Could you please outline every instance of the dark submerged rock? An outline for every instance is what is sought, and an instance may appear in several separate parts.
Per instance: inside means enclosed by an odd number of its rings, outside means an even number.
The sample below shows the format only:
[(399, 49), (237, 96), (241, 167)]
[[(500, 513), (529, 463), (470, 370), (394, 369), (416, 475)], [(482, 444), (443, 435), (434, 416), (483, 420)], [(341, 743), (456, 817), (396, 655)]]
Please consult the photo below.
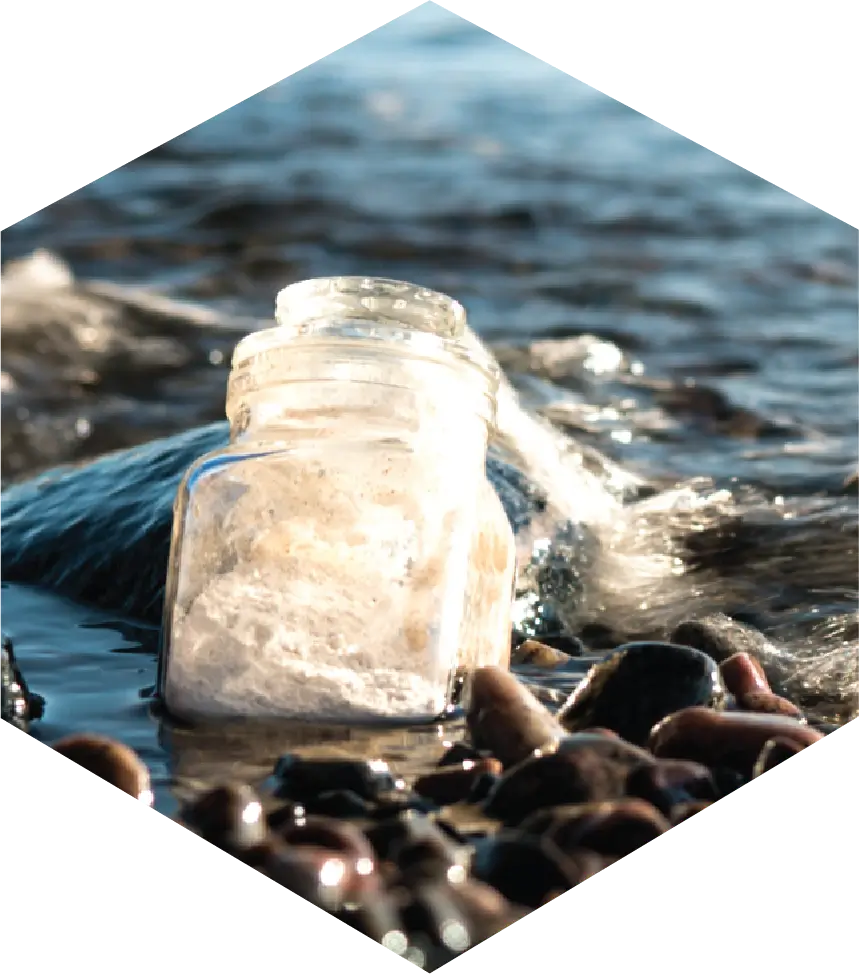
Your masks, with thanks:
[(558, 719), (568, 730), (580, 731), (595, 727), (608, 728), (634, 744), (645, 744), (653, 726), (669, 714), (690, 706), (720, 706), (724, 699), (724, 689), (717, 666), (709, 656), (689, 647), (657, 642), (638, 642), (622, 646), (592, 668), (558, 713)]
[(670, 824), (654, 806), (641, 799), (629, 798), (610, 802), (558, 807), (537, 812), (521, 823), (522, 832), (543, 836), (567, 855), (585, 847), (609, 858), (618, 858), (638, 849), (670, 828)]
[(571, 889), (603, 868), (604, 862), (597, 854), (584, 850), (566, 856), (551, 843), (537, 837), (515, 833), (504, 833), (484, 844), (475, 857), (471, 872), (475, 878), (496, 888), (504, 897), (512, 902), (532, 909), (538, 907), (557, 894)]
[(664, 815), (670, 815), (675, 807), (696, 800), (715, 801), (719, 796), (719, 787), (710, 769), (702, 764), (691, 761), (661, 759), (655, 763), (634, 769), (627, 780), (627, 791), (629, 795), (647, 801)]
[(315, 799), (325, 792), (347, 791), (366, 801), (373, 801), (394, 790), (396, 783), (385, 761), (364, 761), (333, 759), (311, 759), (289, 754), (279, 758), (274, 770), (276, 782), (275, 796), (304, 802)]
[(502, 771), (502, 765), (496, 758), (475, 760), (467, 760), (459, 766), (453, 766), (418, 777), (413, 784), (414, 791), (441, 806), (468, 800), (479, 780), (485, 775), (496, 776)]
[(556, 752), (527, 759), (509, 770), (498, 781), (483, 804), (485, 813), (511, 826), (517, 825), (530, 814), (543, 808), (554, 806), (615, 800), (625, 796), (628, 777), (634, 769), (654, 762), (653, 757), (645, 751), (623, 742), (602, 736), (583, 733), (566, 738)]

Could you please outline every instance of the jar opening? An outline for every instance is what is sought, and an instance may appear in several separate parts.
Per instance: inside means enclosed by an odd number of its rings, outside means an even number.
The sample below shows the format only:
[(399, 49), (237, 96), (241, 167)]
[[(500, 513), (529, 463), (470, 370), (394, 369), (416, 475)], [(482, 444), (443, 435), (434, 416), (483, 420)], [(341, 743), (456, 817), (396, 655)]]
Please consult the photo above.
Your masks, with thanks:
[(236, 345), (232, 359), (231, 387), (236, 393), (278, 382), (283, 361), (292, 349), (336, 348), (339, 353), (374, 348), (381, 354), (405, 355), (473, 369), (481, 373), (487, 395), (494, 405), (500, 374), (493, 360), (467, 330), (465, 309), (458, 301), (444, 294), (405, 282), (380, 278), (339, 277), (307, 280), (290, 285), (278, 294), (276, 306), (277, 326), (248, 335)]

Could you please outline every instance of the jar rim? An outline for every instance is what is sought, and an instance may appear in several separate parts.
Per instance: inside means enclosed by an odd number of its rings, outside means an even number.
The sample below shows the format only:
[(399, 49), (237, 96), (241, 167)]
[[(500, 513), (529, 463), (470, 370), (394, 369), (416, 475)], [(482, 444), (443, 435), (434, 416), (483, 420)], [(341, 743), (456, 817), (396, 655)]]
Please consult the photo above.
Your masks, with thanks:
[(487, 382), (487, 391), (494, 399), (500, 378), (500, 369), (480, 343), (469, 334), (465, 309), (457, 300), (443, 293), (402, 281), (384, 278), (352, 277), (312, 278), (283, 288), (277, 295), (274, 327), (250, 333), (235, 345), (231, 363), (233, 372), (252, 370), (255, 361), (288, 346), (360, 345), (366, 343), (432, 359), (444, 359), (450, 356), (479, 370)]

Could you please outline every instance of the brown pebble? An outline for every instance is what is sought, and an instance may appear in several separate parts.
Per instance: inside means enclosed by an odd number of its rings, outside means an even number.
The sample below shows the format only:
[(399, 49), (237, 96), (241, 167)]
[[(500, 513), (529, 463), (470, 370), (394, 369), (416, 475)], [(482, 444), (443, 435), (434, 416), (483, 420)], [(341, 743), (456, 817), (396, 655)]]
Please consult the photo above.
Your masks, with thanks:
[(80, 734), (66, 737), (54, 744), (53, 749), (77, 764), (135, 798), (149, 804), (153, 801), (149, 772), (145, 765), (131, 748), (110, 738), (92, 734)]
[(746, 652), (740, 652), (731, 656), (718, 665), (726, 690), (738, 698), (754, 692), (772, 693), (771, 689), (765, 674), (759, 662)]
[(743, 774), (750, 774), (763, 747), (770, 738), (782, 736), (803, 746), (807, 746), (821, 739), (823, 735), (791, 718), (744, 712), (719, 712), (699, 707), (684, 710), (670, 716), (658, 724), (651, 733), (650, 746), (655, 756), (694, 760), (708, 765), (731, 768)]
[(510, 662), (516, 665), (527, 664), (539, 667), (553, 669), (570, 663), (570, 656), (562, 651), (533, 639), (528, 639), (515, 649)]
[(754, 692), (745, 694), (737, 698), (737, 704), (741, 710), (757, 713), (783, 716), (800, 721), (805, 720), (802, 710), (785, 698), (769, 692)]
[(554, 806), (623, 799), (629, 774), (635, 769), (654, 760), (649, 753), (623, 741), (585, 733), (567, 736), (554, 753), (529, 758), (505, 772), (493, 788), (483, 806), (485, 813), (509, 825), (516, 825), (532, 813), (540, 809)]
[(473, 743), (477, 748), (488, 750), (507, 768), (517, 764), (538, 751), (545, 752), (554, 750), (565, 735), (565, 731), (551, 713), (510, 673), (497, 667), (482, 667), (475, 672), (472, 685), (471, 700), (467, 720)]
[(520, 827), (525, 832), (542, 835), (567, 854), (584, 847), (606, 856), (622, 857), (669, 830), (670, 824), (650, 803), (640, 799), (631, 798), (614, 801), (560, 807), (538, 811), (524, 821)]
[(442, 806), (467, 800), (478, 779), (484, 774), (497, 775), (502, 771), (501, 762), (493, 758), (476, 760), (466, 760), (459, 767), (453, 766), (418, 777), (413, 784), (414, 792)]

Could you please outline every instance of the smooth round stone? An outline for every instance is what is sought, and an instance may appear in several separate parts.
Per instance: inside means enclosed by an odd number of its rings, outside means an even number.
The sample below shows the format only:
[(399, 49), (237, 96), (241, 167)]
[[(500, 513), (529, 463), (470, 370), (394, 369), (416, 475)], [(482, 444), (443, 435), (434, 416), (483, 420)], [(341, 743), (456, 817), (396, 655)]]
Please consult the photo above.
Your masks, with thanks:
[(350, 909), (343, 909), (334, 914), (337, 918), (398, 955), (403, 955), (409, 946), (408, 936), (397, 906), (387, 893), (380, 891), (375, 895), (362, 897), (357, 905)]
[(674, 807), (695, 800), (715, 801), (720, 796), (718, 787), (709, 768), (697, 762), (678, 760), (663, 759), (651, 765), (646, 765), (636, 769), (630, 775), (627, 782), (627, 794), (650, 803), (664, 815), (669, 815)]
[(451, 834), (425, 815), (406, 813), (398, 817), (374, 824), (366, 829), (366, 838), (379, 858), (393, 864), (403, 873), (419, 877), (464, 877), (472, 851), (469, 846), (456, 841)]
[(669, 818), (670, 825), (673, 827), (687, 820), (712, 805), (712, 802), (706, 801), (694, 801), (676, 805), (671, 811)]
[(558, 720), (569, 730), (578, 731), (598, 726), (614, 731), (627, 741), (641, 745), (647, 743), (652, 727), (669, 714), (691, 706), (722, 706), (726, 694), (717, 666), (709, 656), (689, 647), (657, 642), (638, 642), (621, 646), (592, 668), (558, 713)]
[(117, 741), (103, 736), (90, 734), (80, 734), (65, 737), (53, 745), (53, 749), (70, 760), (135, 798), (149, 804), (153, 801), (149, 772), (146, 766), (132, 749)]
[(184, 806), (180, 815), (180, 820), (203, 838), (226, 851), (246, 851), (263, 843), (268, 835), (267, 821), (257, 794), (251, 787), (243, 784), (230, 784), (214, 788)]
[(470, 704), (467, 721), (473, 744), (479, 749), (490, 751), (507, 769), (538, 751), (553, 750), (565, 733), (563, 728), (548, 710), (534, 698), (533, 694), (510, 673), (497, 667), (482, 667), (476, 671), (473, 678)]
[(468, 800), (478, 780), (484, 775), (498, 776), (503, 768), (497, 759), (481, 759), (476, 761), (466, 760), (459, 766), (453, 766), (418, 777), (413, 784), (413, 790), (418, 794), (442, 806)]
[(604, 864), (602, 858), (594, 853), (584, 850), (572, 855), (565, 855), (549, 843), (533, 836), (514, 834), (503, 834), (486, 843), (476, 855), (472, 867), (473, 877), (495, 888), (507, 899), (514, 903), (533, 909), (543, 904), (551, 894), (571, 889), (600, 870)]
[(364, 761), (333, 759), (305, 758), (290, 754), (280, 758), (275, 766), (274, 775), (277, 780), (275, 796), (302, 801), (326, 792), (337, 791), (351, 791), (364, 800), (372, 801), (395, 788), (395, 782), (386, 761)]
[(823, 735), (791, 718), (733, 711), (719, 712), (697, 707), (681, 711), (667, 718), (654, 728), (649, 745), (656, 756), (693, 760), (712, 766), (721, 766), (743, 774), (750, 774), (761, 751), (768, 740), (775, 737), (783, 737), (804, 747), (821, 739)]
[(582, 848), (586, 848), (605, 856), (616, 858), (629, 854), (670, 829), (669, 823), (655, 807), (644, 800), (632, 798), (608, 802), (554, 808), (538, 812), (526, 819), (520, 827), (523, 832), (542, 836), (550, 841), (566, 855)]
[(543, 808), (562, 805), (615, 800), (625, 797), (627, 780), (632, 770), (643, 765), (653, 763), (653, 757), (647, 752), (626, 743), (599, 735), (575, 734), (565, 739), (554, 753), (527, 759), (501, 776), (484, 803), (484, 813), (509, 825), (516, 825), (529, 815)]

